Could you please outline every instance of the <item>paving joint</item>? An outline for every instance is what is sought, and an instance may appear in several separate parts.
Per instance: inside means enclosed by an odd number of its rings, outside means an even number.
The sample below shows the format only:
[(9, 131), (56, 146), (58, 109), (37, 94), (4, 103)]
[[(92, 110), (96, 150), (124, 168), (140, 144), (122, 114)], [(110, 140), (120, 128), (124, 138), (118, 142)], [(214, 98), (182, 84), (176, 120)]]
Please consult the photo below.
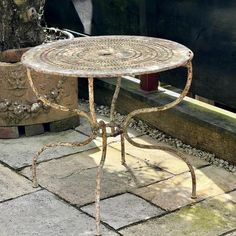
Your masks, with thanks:
[(128, 193), (140, 198), (146, 202), (150, 204), (156, 208), (158, 208), (165, 212), (166, 213), (171, 212), (165, 209), (160, 206), (159, 206), (144, 198), (143, 197), (136, 194), (132, 192), (127, 191), (127, 193)]
[(229, 235), (230, 236), (235, 236), (232, 234), (230, 234), (236, 232), (236, 228), (231, 230), (230, 230), (224, 233), (219, 235), (220, 236), (225, 236)]
[[(71, 206), (82, 213), (90, 217), (91, 218), (95, 219), (95, 217), (94, 217), (86, 212), (85, 212), (80, 208), (82, 207), (78, 207), (77, 204), (73, 204), (68, 201), (59, 195), (51, 191), (46, 188), (43, 189), (55, 195), (58, 199), (66, 204), (67, 204)], [(106, 227), (117, 233), (118, 233), (115, 229), (106, 223), (101, 220), (101, 223)], [(94, 203), (93, 201), (92, 205)], [(103, 200), (102, 198), (101, 201)]]
[(31, 192), (20, 195), (13, 198), (5, 199), (7, 200), (0, 201), (0, 204), (14, 200), (28, 195), (38, 192), (44, 190), (40, 187), (37, 187), (40, 189), (33, 191), (35, 192)]
[[(102, 222), (102, 218), (100, 222), (102, 223), (100, 224), (102, 224), (109, 229), (119, 234), (119, 235), (123, 235), (121, 234), (115, 229), (110, 225), (103, 221)], [(86, 212), (81, 209), (77, 209), (79, 210), (84, 214), (94, 219), (95, 219), (95, 217)], [(101, 200), (103, 200), (102, 198)], [(95, 210), (95, 207), (94, 208)]]
[[(77, 204), (73, 204), (59, 195), (42, 186), (39, 187), (41, 187), (40, 191), (44, 190), (51, 193), (52, 194), (60, 201), (64, 202), (65, 204), (70, 206), (84, 214), (85, 214), (91, 218), (95, 219), (96, 218), (87, 213), (81, 210), (80, 207), (77, 206)], [(111, 230), (116, 232), (117, 234), (118, 232), (116, 230), (109, 225), (102, 221), (101, 222), (104, 226), (108, 228), (107, 226), (109, 226), (109, 230), (110, 228)], [(119, 235), (121, 235), (120, 232)], [(101, 200), (103, 200), (102, 198)]]
[[(31, 182), (32, 182), (32, 180), (26, 176), (24, 175), (19, 171), (17, 170), (19, 169), (15, 169), (6, 163), (0, 160), (0, 165), (1, 165), (9, 169), (15, 173), (16, 174), (22, 177), (23, 177)], [(31, 167), (31, 166), (32, 165), (28, 166)]]
[(121, 230), (128, 228), (132, 226), (138, 225), (142, 223), (144, 223), (150, 221), (154, 219), (157, 219), (162, 217), (171, 213), (172, 212), (165, 212), (161, 214), (156, 216), (151, 217), (147, 219), (141, 220), (137, 222), (132, 223), (125, 226), (123, 226), (117, 229), (118, 230), (120, 231)]
[[(99, 146), (97, 147), (92, 147), (86, 150), (82, 150), (71, 154), (67, 154), (63, 156), (57, 157), (56, 157), (52, 159), (41, 160), (37, 161), (37, 165), (41, 164), (42, 163), (46, 163), (54, 160), (58, 160), (69, 157), (69, 156), (78, 154), (83, 152), (88, 151), (99, 148)], [(17, 171), (21, 171), (26, 168), (32, 167), (32, 164), (24, 166), (14, 169)]]

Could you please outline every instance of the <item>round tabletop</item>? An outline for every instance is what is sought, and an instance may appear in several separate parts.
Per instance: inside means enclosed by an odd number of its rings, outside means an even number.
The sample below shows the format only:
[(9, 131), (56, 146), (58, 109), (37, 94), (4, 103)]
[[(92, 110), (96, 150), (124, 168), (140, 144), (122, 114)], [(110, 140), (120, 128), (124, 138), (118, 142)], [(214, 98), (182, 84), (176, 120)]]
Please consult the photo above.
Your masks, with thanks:
[(22, 62), (26, 67), (39, 72), (50, 74), (77, 77), (115, 77), (129, 75), (137, 75), (154, 73), (164, 71), (186, 65), (187, 62), (192, 59), (193, 55), (192, 51), (186, 47), (178, 43), (168, 40), (163, 39), (139, 36), (97, 36), (95, 37), (86, 37), (69, 40), (63, 40), (38, 46), (31, 49), (22, 56)]

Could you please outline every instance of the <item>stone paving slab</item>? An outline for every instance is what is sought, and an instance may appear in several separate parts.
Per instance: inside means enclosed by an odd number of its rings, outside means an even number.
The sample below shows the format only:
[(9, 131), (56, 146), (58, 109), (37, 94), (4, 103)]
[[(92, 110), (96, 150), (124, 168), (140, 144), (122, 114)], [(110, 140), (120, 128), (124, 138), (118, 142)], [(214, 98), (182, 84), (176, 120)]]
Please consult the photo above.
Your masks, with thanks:
[[(127, 153), (135, 157), (140, 160), (145, 162), (151, 166), (157, 166), (173, 174), (179, 174), (184, 172), (189, 171), (189, 170), (186, 164), (182, 161), (173, 153), (168, 152), (159, 150), (143, 149), (136, 147), (132, 145), (126, 141), (125, 143), (126, 145), (126, 149), (125, 147), (126, 153)], [(196, 168), (197, 168), (210, 164), (205, 161), (190, 155), (186, 154), (190, 163)], [(134, 138), (133, 140), (141, 144), (151, 145), (152, 144), (156, 144), (157, 140), (151, 138), (145, 135), (143, 136)], [(120, 150), (120, 146), (119, 143), (114, 143), (109, 145), (113, 147)]]
[[(107, 149), (107, 155), (105, 163), (104, 168), (109, 170), (110, 171), (126, 171), (139, 170), (139, 172), (142, 172), (142, 169), (146, 169), (150, 174), (153, 170), (153, 174), (154, 173), (159, 171), (159, 168), (156, 166), (152, 168), (144, 161), (130, 155), (126, 154), (126, 164), (124, 167), (121, 163), (121, 152), (118, 150), (113, 148), (109, 145)], [(102, 153), (101, 148), (95, 148), (82, 153), (76, 154), (74, 155), (75, 159), (76, 157), (80, 157), (78, 161), (84, 166), (88, 168), (96, 167), (100, 162)], [(166, 172), (162, 172), (165, 173), (167, 177), (169, 177), (173, 176), (173, 175)], [(154, 179), (153, 182), (159, 181), (160, 180), (157, 176), (157, 179)], [(71, 155), (70, 158), (73, 158), (73, 155)], [(152, 182), (147, 182), (150, 183)]]
[[(85, 204), (94, 202), (95, 196), (95, 186), (96, 172), (96, 168), (78, 171), (71, 175), (60, 178), (54, 177), (54, 174), (59, 173), (52, 170), (50, 176), (45, 176), (39, 175), (39, 181), (40, 185), (51, 191), (55, 193), (72, 204), (76, 204), (76, 205), (80, 206)], [(121, 193), (126, 192), (129, 187), (128, 183), (132, 181), (130, 177), (125, 173), (123, 173), (118, 176), (116, 174), (112, 173), (105, 172), (103, 175), (102, 186), (102, 192), (101, 197), (104, 198)]]
[[(100, 161), (101, 157), (101, 151), (97, 148), (82, 153), (42, 163), (39, 164), (37, 169), (38, 173), (38, 179), (40, 184), (51, 191), (56, 193), (73, 204), (83, 205), (94, 201), (95, 183), (97, 169), (95, 168)], [(172, 175), (166, 172), (151, 168), (140, 164), (135, 158), (127, 156), (127, 163), (130, 164), (130, 170), (120, 164), (120, 152), (112, 148), (108, 148), (107, 156), (107, 160), (105, 164), (102, 182), (102, 198), (104, 198), (125, 192), (128, 190), (166, 179), (171, 177)], [(21, 173), (31, 178), (31, 172), (29, 166), (28, 168), (23, 169)]]
[[(0, 222), (1, 236), (30, 236), (34, 235), (41, 236), (74, 236), (80, 235), (82, 236), (95, 235), (95, 220), (77, 210), (73, 207), (59, 200), (52, 194), (46, 191), (39, 191), (34, 193), (0, 204)], [(103, 226), (102, 229), (103, 235), (119, 235), (108, 229)]]
[[(46, 144), (58, 142), (66, 142), (83, 141), (88, 137), (77, 132), (72, 130), (62, 132), (58, 133), (49, 133), (37, 136), (31, 137), (22, 137), (18, 139), (8, 140), (1, 140), (0, 145), (0, 149), (1, 151), (0, 156), (0, 160), (5, 163), (14, 168), (19, 168), (33, 164), (32, 163), (32, 158), (38, 150), (42, 148)], [(41, 155), (40, 161), (52, 159), (79, 152), (93, 148), (102, 144), (98, 141), (94, 141), (89, 144), (85, 146), (76, 148), (62, 147), (58, 147), (47, 150)]]
[(17, 174), (8, 168), (0, 164), (0, 202), (3, 201), (10, 199), (15, 198), (22, 195), (36, 191), (36, 189), (34, 188), (32, 188), (32, 184), (30, 181), (23, 177), (18, 174)]
[[(118, 229), (125, 226), (144, 220), (146, 220), (152, 217), (158, 216), (164, 213), (164, 211), (152, 205), (146, 201), (132, 194), (127, 193), (120, 195), (106, 199), (101, 201), (101, 217), (102, 221), (108, 224), (114, 228), (114, 229)], [(90, 215), (95, 216), (94, 211), (95, 207), (94, 203), (89, 205), (81, 208), (81, 209)]]
[(152, 236), (181, 236), (185, 235), (192, 236), (213, 236), (220, 235), (232, 229), (236, 228), (236, 205), (227, 199), (226, 194), (219, 197), (211, 198), (190, 207), (185, 207), (173, 213), (164, 216), (160, 218), (153, 219), (143, 223), (121, 230), (120, 233), (125, 236), (141, 236), (145, 235)]
[(197, 183), (197, 194), (198, 198), (195, 200), (191, 199), (191, 182), (190, 173), (185, 173), (174, 177), (164, 181), (135, 190), (134, 189), (134, 193), (148, 200), (164, 209), (171, 211), (177, 209), (186, 205), (209, 197), (218, 195), (236, 189), (236, 179), (234, 174), (228, 172), (221, 168), (210, 166), (211, 167), (206, 167), (196, 171)]

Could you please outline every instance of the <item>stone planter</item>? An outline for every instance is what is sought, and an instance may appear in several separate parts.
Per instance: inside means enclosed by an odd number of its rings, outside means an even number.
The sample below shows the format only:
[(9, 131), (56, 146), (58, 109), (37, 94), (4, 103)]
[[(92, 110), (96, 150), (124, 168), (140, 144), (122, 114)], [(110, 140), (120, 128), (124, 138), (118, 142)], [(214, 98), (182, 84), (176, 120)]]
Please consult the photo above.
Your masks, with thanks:
[[(23, 133), (27, 135), (31, 135), (43, 133), (45, 129), (53, 131), (59, 131), (74, 127), (79, 124), (79, 119), (72, 113), (59, 111), (44, 105), (35, 96), (28, 82), (25, 68), (19, 61), (21, 56), (25, 49), (21, 49), (19, 50), (10, 50), (4, 54), (2, 53), (1, 59), (9, 62), (0, 62), (0, 138), (14, 138), (19, 137), (19, 130), (25, 129)], [(77, 99), (78, 95), (77, 88), (77, 79), (73, 78), (54, 76), (42, 74), (34, 72), (33, 76), (35, 84), (41, 93), (46, 96), (52, 101), (69, 107), (76, 108), (78, 105)], [(61, 121), (59, 125), (54, 125), (57, 121)], [(31, 132), (29, 128), (33, 129)]]

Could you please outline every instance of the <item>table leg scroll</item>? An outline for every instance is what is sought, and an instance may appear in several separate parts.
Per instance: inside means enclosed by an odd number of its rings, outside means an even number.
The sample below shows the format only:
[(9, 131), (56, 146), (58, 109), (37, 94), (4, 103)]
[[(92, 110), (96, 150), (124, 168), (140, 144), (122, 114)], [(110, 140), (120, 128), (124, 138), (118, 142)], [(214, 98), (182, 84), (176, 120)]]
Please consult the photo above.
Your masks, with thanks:
[(192, 80), (192, 63), (188, 62), (186, 66), (187, 67), (188, 75), (186, 84), (184, 89), (178, 98), (172, 102), (168, 104), (161, 106), (157, 107), (145, 108), (136, 110), (128, 114), (123, 124), (124, 135), (127, 141), (133, 145), (140, 148), (149, 149), (157, 149), (166, 151), (174, 153), (182, 160), (185, 162), (189, 169), (191, 174), (192, 182), (192, 198), (196, 198), (196, 177), (194, 169), (187, 159), (183, 153), (179, 151), (174, 148), (161, 144), (155, 145), (148, 145), (140, 144), (131, 139), (128, 134), (127, 130), (132, 118), (139, 115), (148, 113), (164, 111), (174, 107), (175, 106), (181, 102), (187, 94), (190, 88)]
[[(94, 121), (94, 117), (92, 117), (87, 113), (79, 109), (74, 109), (66, 107), (50, 101), (40, 94), (38, 90), (35, 86), (32, 78), (30, 69), (27, 68), (27, 76), (31, 87), (37, 98), (40, 100), (45, 104), (55, 109), (67, 112), (71, 112), (77, 114), (78, 116), (82, 116), (86, 118), (89, 122), (93, 129), (98, 129), (98, 125), (96, 121)], [(91, 85), (89, 82), (89, 91), (91, 90), (90, 85)], [(89, 81), (91, 80), (90, 78)]]
[(90, 103), (90, 108), (91, 116), (90, 116), (85, 112), (81, 110), (77, 109), (71, 109), (61, 105), (52, 102), (47, 99), (41, 95), (39, 93), (37, 89), (34, 85), (31, 75), (31, 73), (29, 69), (27, 69), (27, 74), (30, 85), (35, 94), (37, 98), (43, 102), (45, 104), (51, 107), (62, 111), (71, 112), (84, 117), (88, 120), (92, 128), (92, 132), (90, 136), (84, 141), (80, 142), (60, 142), (52, 144), (48, 144), (41, 148), (36, 154), (33, 158), (32, 165), (32, 171), (33, 187), (38, 187), (37, 174), (36, 168), (37, 160), (42, 153), (46, 150), (50, 148), (59, 146), (74, 147), (78, 147), (83, 146), (89, 143), (94, 139), (96, 138), (98, 130), (98, 123), (97, 123), (95, 114), (93, 97), (93, 78), (89, 78), (89, 93), (92, 94), (91, 96)]

